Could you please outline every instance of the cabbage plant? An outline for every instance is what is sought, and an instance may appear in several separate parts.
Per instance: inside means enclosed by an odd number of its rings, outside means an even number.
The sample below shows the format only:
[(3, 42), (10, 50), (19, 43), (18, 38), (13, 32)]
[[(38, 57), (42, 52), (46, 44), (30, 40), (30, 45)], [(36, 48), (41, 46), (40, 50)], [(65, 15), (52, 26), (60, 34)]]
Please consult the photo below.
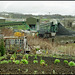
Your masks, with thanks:
[(38, 63), (38, 60), (33, 60), (33, 63)]
[(40, 63), (41, 65), (45, 65), (45, 60), (42, 60), (41, 58)]
[(37, 55), (35, 55), (34, 59), (37, 59)]
[(63, 62), (68, 64), (68, 61), (67, 60), (63, 60), (65, 61)]
[(67, 64), (70, 66), (75, 66), (75, 63), (72, 61), (71, 61)]
[(28, 64), (28, 60), (24, 59), (21, 60), (21, 62), (25, 63), (23, 64)]
[(7, 61), (10, 63), (13, 61), (9, 60)]
[(20, 62), (20, 60), (15, 60), (14, 62), (17, 64), (21, 63)]
[(59, 59), (55, 59), (54, 63), (57, 64), (55, 63), (60, 63), (60, 60)]
[(10, 61), (5, 60), (4, 60), (0, 62), (0, 64), (10, 63), (8, 62)]

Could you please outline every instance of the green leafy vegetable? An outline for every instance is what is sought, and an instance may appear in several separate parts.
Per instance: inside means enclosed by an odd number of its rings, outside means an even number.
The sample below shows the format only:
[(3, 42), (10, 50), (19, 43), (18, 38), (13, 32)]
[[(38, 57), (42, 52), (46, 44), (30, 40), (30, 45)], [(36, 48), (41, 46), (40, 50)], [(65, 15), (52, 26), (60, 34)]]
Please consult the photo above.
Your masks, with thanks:
[(21, 62), (25, 63), (23, 64), (28, 64), (28, 61), (26, 59), (22, 59)]
[(75, 63), (72, 61), (71, 61), (67, 64), (70, 66), (75, 66)]
[(34, 59), (37, 59), (37, 55), (35, 55)]
[(21, 63), (20, 62), (20, 60), (15, 60), (14, 62), (17, 64)]
[(68, 64), (68, 61), (67, 60), (63, 60), (65, 61), (63, 62)]
[(26, 56), (27, 61), (29, 56), (27, 53)]
[(40, 48), (36, 48), (36, 51), (40, 50)]
[(33, 63), (38, 63), (38, 60), (33, 60)]
[(54, 63), (57, 64), (55, 63), (60, 63), (60, 60), (59, 59), (55, 59)]
[(13, 61), (9, 60), (7, 61), (10, 63)]
[(41, 65), (45, 65), (45, 60), (42, 60), (41, 58), (40, 63)]
[(5, 60), (4, 60), (0, 62), (0, 64), (9, 63), (9, 61)]

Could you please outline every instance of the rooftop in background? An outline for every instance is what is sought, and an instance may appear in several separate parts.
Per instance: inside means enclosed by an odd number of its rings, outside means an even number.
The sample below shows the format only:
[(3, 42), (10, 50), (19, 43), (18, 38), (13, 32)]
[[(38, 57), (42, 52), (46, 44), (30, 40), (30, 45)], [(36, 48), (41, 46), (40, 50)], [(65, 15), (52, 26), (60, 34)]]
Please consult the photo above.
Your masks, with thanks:
[(6, 19), (4, 17), (0, 17), (0, 19)]

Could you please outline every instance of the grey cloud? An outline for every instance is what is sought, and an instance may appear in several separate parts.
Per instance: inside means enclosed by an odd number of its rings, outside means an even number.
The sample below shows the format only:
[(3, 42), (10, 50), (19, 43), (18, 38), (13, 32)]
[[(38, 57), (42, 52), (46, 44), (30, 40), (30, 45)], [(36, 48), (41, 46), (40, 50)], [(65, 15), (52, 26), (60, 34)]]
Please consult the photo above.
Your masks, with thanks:
[(0, 4), (0, 12), (5, 11), (9, 12), (13, 12), (26, 13), (32, 13), (41, 14), (45, 14), (49, 12), (51, 12), (51, 14), (55, 13), (56, 14), (62, 14), (71, 15), (75, 15), (74, 10), (75, 12), (75, 7), (74, 9), (75, 5), (75, 1), (1, 1)]

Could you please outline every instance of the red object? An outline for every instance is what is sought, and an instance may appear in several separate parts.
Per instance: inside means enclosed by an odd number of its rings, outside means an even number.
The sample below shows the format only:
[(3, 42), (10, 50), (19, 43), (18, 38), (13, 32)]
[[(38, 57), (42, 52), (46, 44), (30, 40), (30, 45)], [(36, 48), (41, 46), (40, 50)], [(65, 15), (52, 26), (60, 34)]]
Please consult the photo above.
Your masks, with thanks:
[(17, 52), (21, 52), (23, 50), (17, 50)]

